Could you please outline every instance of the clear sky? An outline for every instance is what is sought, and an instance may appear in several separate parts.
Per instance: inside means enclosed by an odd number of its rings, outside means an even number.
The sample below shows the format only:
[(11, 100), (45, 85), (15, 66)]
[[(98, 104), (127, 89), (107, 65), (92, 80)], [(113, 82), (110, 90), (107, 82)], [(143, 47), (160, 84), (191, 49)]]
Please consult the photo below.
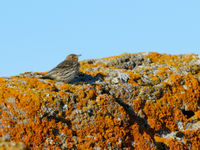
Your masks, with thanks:
[(0, 57), (0, 76), (7, 76), (16, 75), (20, 73), (33, 71), (34, 72), (43, 72), (53, 68), (60, 62), (64, 60), (69, 53), (82, 54), (81, 60), (92, 58), (99, 58), (116, 55), (126, 52), (132, 53), (153, 51), (161, 53), (179, 54), (188, 53), (200, 53), (200, 0), (111, 0), (21, 0), (2, 0), (0, 3), (0, 49), (1, 53)]

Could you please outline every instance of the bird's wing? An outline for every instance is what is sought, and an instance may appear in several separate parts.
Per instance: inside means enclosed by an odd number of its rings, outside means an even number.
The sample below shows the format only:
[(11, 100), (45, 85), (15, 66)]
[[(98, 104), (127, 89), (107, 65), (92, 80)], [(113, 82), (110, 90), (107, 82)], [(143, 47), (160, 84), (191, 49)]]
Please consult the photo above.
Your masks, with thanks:
[(54, 68), (52, 70), (57, 68), (58, 69), (66, 68), (64, 69), (69, 68), (70, 68), (77, 65), (79, 63), (77, 62), (66, 60), (65, 60), (59, 64)]
[(63, 68), (65, 70), (70, 69), (74, 67), (79, 66), (79, 63), (77, 62), (66, 60), (65, 60), (59, 64), (54, 68), (47, 73), (46, 76), (49, 76), (50, 74), (50, 76), (59, 70), (59, 73)]

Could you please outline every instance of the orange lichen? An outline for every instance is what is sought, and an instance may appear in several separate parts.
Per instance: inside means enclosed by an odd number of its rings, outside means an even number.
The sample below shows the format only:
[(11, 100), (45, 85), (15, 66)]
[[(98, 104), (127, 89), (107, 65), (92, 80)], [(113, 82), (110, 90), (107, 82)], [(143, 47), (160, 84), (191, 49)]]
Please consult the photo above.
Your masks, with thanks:
[(131, 139), (130, 144), (133, 145), (134, 145), (134, 149), (139, 149), (137, 150), (143, 149), (150, 150), (154, 150), (157, 149), (153, 147), (152, 148), (151, 143), (153, 143), (153, 141), (150, 134), (148, 133), (151, 131), (145, 130), (144, 130), (142, 134), (140, 131), (140, 126), (136, 124), (134, 124), (130, 126), (130, 134), (131, 138), (130, 141)]
[[(165, 87), (169, 89), (167, 91), (160, 100), (158, 100), (154, 103), (150, 102), (146, 103), (144, 110), (148, 118), (148, 122), (153, 129), (158, 130), (163, 129), (161, 128), (166, 127), (172, 131), (173, 131), (177, 130), (177, 126), (176, 122), (178, 121), (182, 121), (186, 122), (189, 121), (180, 110), (182, 103), (186, 103), (186, 110), (198, 111), (197, 110), (198, 103), (200, 96), (200, 88), (199, 83), (196, 78), (195, 78), (191, 75), (189, 75), (182, 77), (179, 75), (171, 75), (169, 80), (169, 84), (173, 87), (165, 86)], [(184, 88), (181, 84), (182, 81), (184, 84)]]
[[(66, 139), (68, 144), (68, 148), (72, 148), (75, 143), (71, 139), (73, 135), (73, 131), (70, 129), (65, 127), (59, 122), (57, 123), (53, 120), (39, 119), (39, 115), (42, 111), (41, 107), (47, 105), (45, 106), (51, 107), (56, 104), (52, 96), (56, 94), (61, 98), (65, 99), (69, 94), (61, 90), (56, 93), (54, 92), (55, 88), (54, 88), (53, 84), (45, 83), (36, 79), (22, 79), (24, 78), (13, 81), (9, 81), (1, 80), (1, 88), (0, 93), (1, 99), (1, 103), (5, 103), (7, 107), (12, 114), (20, 120), (28, 119), (26, 124), (15, 124), (15, 122), (8, 119), (3, 121), (2, 122), (4, 126), (7, 126), (1, 134), (1, 136), (9, 132), (13, 140), (18, 141), (22, 141), (29, 147), (34, 147), (40, 150), (43, 146), (40, 144), (45, 142), (44, 147), (46, 144), (50, 148), (56, 148), (56, 145), (52, 145), (45, 139), (49, 138), (53, 140), (53, 142), (59, 141), (53, 133), (54, 128), (59, 128), (60, 131), (70, 137)], [(78, 148), (85, 148), (87, 149), (96, 142), (100, 147), (105, 146), (108, 141), (112, 146), (112, 143), (116, 143), (125, 137), (126, 132), (122, 126), (121, 128), (121, 121), (116, 120), (109, 116), (103, 116), (107, 113), (109, 106), (107, 99), (113, 100), (112, 96), (101, 95), (96, 101), (92, 101), (93, 105), (97, 105), (102, 109), (99, 113), (99, 117), (95, 118), (96, 127), (93, 129), (91, 128), (86, 128), (83, 130), (79, 130), (75, 132), (79, 133), (84, 134), (84, 137), (79, 137), (78, 140), (79, 144)], [(68, 90), (77, 94), (80, 99), (77, 99), (78, 103), (77, 108), (86, 112), (88, 108), (84, 108), (86, 104), (89, 99), (95, 99), (97, 94), (95, 89), (91, 86), (85, 86), (85, 92), (67, 84), (65, 84), (57, 88), (67, 90)], [(107, 141), (101, 141), (93, 140), (91, 137), (85, 138), (85, 136), (90, 134), (91, 130), (91, 129), (96, 132), (92, 134), (98, 139), (98, 133), (104, 132), (103, 137)], [(0, 118), (7, 118), (11, 117), (9, 114), (3, 111), (3, 112)], [(66, 111), (66, 115), (71, 115), (73, 111), (72, 107)], [(7, 101), (8, 99), (13, 97), (13, 104)], [(12, 83), (13, 87), (6, 87), (6, 85)], [(101, 87), (96, 86), (99, 91)], [(91, 127), (93, 125), (87, 124)], [(18, 112), (19, 109), (22, 112)], [(21, 138), (23, 135), (23, 141)], [(120, 147), (120, 144), (117, 145)], [(126, 114), (124, 111), (124, 115)], [(17, 88), (14, 87), (17, 86)]]
[(167, 67), (160, 67), (159, 69), (160, 71), (155, 74), (159, 76), (161, 76), (159, 77), (166, 76), (169, 71), (169, 68)]
[(146, 55), (146, 58), (152, 59), (150, 60), (154, 63), (163, 64), (167, 64), (169, 66), (173, 66), (178, 67), (182, 65), (183, 63), (187, 64), (189, 62), (194, 59), (194, 55), (191, 54), (187, 55), (174, 55), (160, 54), (155, 52), (151, 52), (153, 53), (148, 53), (150, 54)]
[(134, 85), (138, 85), (137, 81), (138, 83), (138, 81), (141, 77), (142, 76), (138, 73), (128, 72), (128, 73), (130, 77), (129, 81), (128, 82)]
[[(103, 59), (110, 59), (108, 60), (112, 59), (116, 59), (121, 57), (119, 56), (109, 56), (111, 57), (107, 57)], [(122, 55), (123, 55), (123, 54), (122, 53)]]
[(134, 106), (134, 111), (137, 112), (141, 109), (142, 104), (142, 100), (135, 100), (134, 98), (133, 102)]
[(178, 142), (172, 139), (173, 138), (169, 139), (162, 138), (158, 136), (154, 136), (156, 142), (160, 142), (166, 144), (166, 146), (167, 146), (171, 149), (173, 149), (184, 150), (188, 148), (180, 142)]
[[(192, 126), (187, 128), (187, 124), (198, 123), (200, 116), (199, 107), (200, 103), (199, 68), (198, 64), (193, 63), (198, 58), (194, 55), (171, 55), (154, 53), (150, 53), (146, 55), (140, 55), (143, 59), (138, 63), (139, 59), (131, 54), (124, 54), (120, 56), (109, 57), (104, 59), (105, 63), (94, 60), (81, 62), (81, 67), (80, 71), (82, 75), (87, 74), (94, 77), (100, 74), (108, 80), (91, 83), (64, 84), (51, 80), (45, 80), (36, 78), (31, 74), (29, 79), (29, 72), (9, 78), (0, 78), (0, 118), (2, 130), (0, 132), (0, 136), (10, 135), (10, 140), (23, 142), (29, 149), (60, 149), (64, 148), (75, 149), (91, 149), (98, 148), (102, 149), (106, 148), (119, 149), (156, 149), (156, 144), (160, 142), (164, 144), (171, 149), (190, 149), (190, 144), (197, 150), (200, 143), (199, 130)], [(182, 130), (183, 135), (182, 139), (183, 143), (173, 138), (169, 139), (158, 136), (154, 133), (159, 131), (166, 130), (169, 132), (175, 132)], [(113, 70), (128, 74), (128, 82), (119, 80), (117, 85), (109, 82), (116, 76), (109, 72)], [(127, 61), (131, 61), (130, 66), (126, 69), (119, 65), (121, 56)], [(35, 73), (36, 76), (45, 75), (45, 73)], [(187, 111), (195, 114), (187, 117)], [(156, 71), (152, 70), (152, 65), (156, 65)], [(133, 65), (132, 61), (135, 61), (136, 65)], [(126, 66), (130, 63), (124, 62)], [(183, 127), (179, 126), (181, 121)], [(151, 61), (144, 60), (149, 58)]]

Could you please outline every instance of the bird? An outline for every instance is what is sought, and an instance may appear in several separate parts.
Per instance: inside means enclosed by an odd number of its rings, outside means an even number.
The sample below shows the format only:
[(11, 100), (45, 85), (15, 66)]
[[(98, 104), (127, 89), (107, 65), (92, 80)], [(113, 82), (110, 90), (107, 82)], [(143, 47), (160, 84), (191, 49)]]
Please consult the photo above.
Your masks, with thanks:
[(75, 78), (79, 71), (80, 66), (80, 62), (79, 64), (78, 59), (81, 55), (71, 54), (67, 56), (64, 61), (63, 61), (54, 68), (48, 72), (45, 76), (41, 77), (43, 79), (50, 79), (55, 80), (60, 82), (60, 81), (65, 83), (69, 83), (70, 82)]

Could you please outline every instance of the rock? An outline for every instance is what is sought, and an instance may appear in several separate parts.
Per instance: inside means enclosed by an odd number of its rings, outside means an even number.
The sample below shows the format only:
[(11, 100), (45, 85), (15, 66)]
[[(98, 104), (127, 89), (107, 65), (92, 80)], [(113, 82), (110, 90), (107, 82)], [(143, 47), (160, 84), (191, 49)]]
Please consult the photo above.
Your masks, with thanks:
[(28, 149), (137, 149), (173, 149), (178, 147), (180, 149), (198, 149), (200, 144), (199, 139), (200, 125), (200, 85), (200, 60), (199, 56), (194, 54), (176, 55), (172, 55), (153, 53), (145, 53), (131, 54), (125, 53), (121, 55), (99, 59), (91, 59), (82, 61), (79, 76), (74, 79), (70, 84), (66, 84), (47, 79), (40, 79), (40, 77), (46, 73), (36, 73), (28, 72), (12, 77), (0, 77), (0, 136), (7, 142), (16, 141), (13, 143), (23, 142)]
[(4, 137), (0, 137), (0, 149), (3, 150), (26, 150), (26, 145), (25, 147), (24, 143), (20, 142), (13, 142), (9, 141)]

